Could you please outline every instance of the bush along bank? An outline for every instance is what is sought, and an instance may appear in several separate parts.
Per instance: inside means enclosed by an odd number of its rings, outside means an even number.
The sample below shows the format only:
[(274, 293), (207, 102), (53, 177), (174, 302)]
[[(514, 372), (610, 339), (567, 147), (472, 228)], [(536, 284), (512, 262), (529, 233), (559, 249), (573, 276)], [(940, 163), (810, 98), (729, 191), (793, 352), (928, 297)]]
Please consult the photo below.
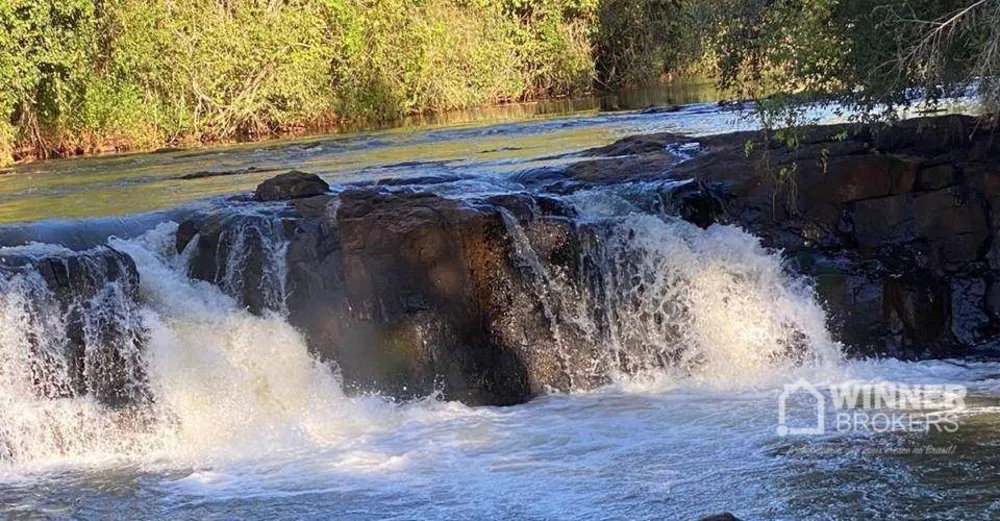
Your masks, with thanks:
[(659, 35), (643, 39), (641, 55), (634, 54), (635, 43), (617, 38), (623, 22), (644, 9), (665, 13), (682, 9), (681, 3), (653, 0), (505, 0), (103, 0), (1, 0), (0, 5), (0, 165), (22, 158), (59, 156), (108, 150), (145, 149), (180, 143), (242, 139), (345, 121), (382, 122), (405, 114), (579, 93), (590, 89), (598, 78), (611, 86), (651, 78), (679, 62), (675, 47), (664, 44), (673, 37), (663, 15), (634, 31)]

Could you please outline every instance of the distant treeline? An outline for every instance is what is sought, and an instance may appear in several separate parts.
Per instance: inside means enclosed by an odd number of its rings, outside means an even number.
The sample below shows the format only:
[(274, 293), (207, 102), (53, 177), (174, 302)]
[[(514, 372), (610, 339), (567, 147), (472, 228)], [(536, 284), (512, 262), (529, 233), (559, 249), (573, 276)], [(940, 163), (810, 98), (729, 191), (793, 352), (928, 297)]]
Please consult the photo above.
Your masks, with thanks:
[(144, 149), (185, 142), (246, 138), (345, 121), (383, 121), (411, 113), (581, 93), (596, 88), (639, 84), (694, 67), (701, 55), (687, 17), (693, 14), (684, 0), (0, 0), (0, 165), (21, 157), (47, 157), (112, 149)]

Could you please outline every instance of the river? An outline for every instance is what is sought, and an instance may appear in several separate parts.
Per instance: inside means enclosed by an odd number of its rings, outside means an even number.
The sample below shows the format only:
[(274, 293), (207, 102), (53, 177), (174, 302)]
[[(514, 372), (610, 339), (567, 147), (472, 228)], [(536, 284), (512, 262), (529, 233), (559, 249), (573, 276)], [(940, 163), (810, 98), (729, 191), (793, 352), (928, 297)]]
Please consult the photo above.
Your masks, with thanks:
[[(252, 315), (222, 288), (189, 278), (185, 256), (172, 250), (178, 221), (186, 213), (227, 204), (222, 196), (250, 192), (261, 181), (289, 168), (317, 173), (333, 185), (396, 177), (457, 175), (457, 181), (427, 188), (451, 198), (504, 191), (517, 172), (574, 161), (573, 152), (606, 144), (624, 135), (666, 131), (703, 135), (750, 127), (711, 103), (689, 103), (675, 111), (602, 111), (594, 100), (546, 114), (515, 112), (508, 121), (435, 121), (425, 126), (195, 150), (52, 161), (23, 165), (0, 178), (0, 254), (38, 258), (105, 242), (134, 260), (140, 282), (104, 281), (105, 295), (83, 307), (85, 313), (111, 315), (121, 329), (149, 334), (138, 359), (152, 399), (140, 411), (108, 407), (92, 396), (39, 396), (39, 381), (59, 388), (63, 375), (46, 358), (66, 343), (58, 331), (66, 310), (25, 303), (46, 292), (32, 270), (0, 281), (0, 437), (8, 453), (0, 465), (0, 516), (19, 519), (687, 519), (728, 510), (743, 520), (1000, 519), (1000, 362), (845, 360), (825, 325), (823, 311), (806, 282), (785, 271), (780, 254), (760, 248), (755, 238), (734, 227), (697, 228), (665, 218), (639, 216), (618, 194), (580, 193), (565, 198), (585, 220), (609, 224), (613, 264), (630, 267), (645, 284), (615, 286), (622, 303), (611, 321), (647, 346), (661, 341), (667, 323), (682, 331), (687, 353), (677, 368), (616, 375), (600, 388), (552, 392), (520, 405), (471, 407), (432, 396), (410, 401), (345, 394), (336, 368), (315, 359), (281, 310)], [(818, 412), (828, 427), (819, 434), (788, 434), (781, 416), (816, 421), (815, 404), (802, 395), (783, 396), (787, 385), (806, 382), (825, 394), (843, 383), (941, 387), (951, 400), (945, 427), (845, 425), (834, 407)], [(922, 419), (921, 403), (883, 404), (876, 412)], [(545, 298), (560, 299), (558, 279), (540, 271)], [(668, 302), (682, 302), (683, 313), (650, 319)], [(617, 357), (615, 340), (594, 346)], [(630, 104), (662, 103), (670, 93)], [(133, 288), (139, 296), (138, 308), (125, 296)], [(517, 253), (537, 265), (532, 252)]]

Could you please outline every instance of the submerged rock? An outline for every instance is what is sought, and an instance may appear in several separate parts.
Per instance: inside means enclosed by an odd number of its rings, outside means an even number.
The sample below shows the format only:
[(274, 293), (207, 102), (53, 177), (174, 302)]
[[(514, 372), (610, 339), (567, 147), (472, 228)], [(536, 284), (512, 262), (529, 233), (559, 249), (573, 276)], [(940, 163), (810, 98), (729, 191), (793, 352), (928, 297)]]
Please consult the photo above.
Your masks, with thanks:
[(175, 178), (181, 180), (196, 180), (214, 177), (231, 176), (240, 175), (265, 173), (275, 171), (272, 169), (263, 169), (253, 166), (249, 166), (251, 167), (229, 170), (206, 170), (198, 171), (178, 176)]
[(721, 513), (719, 514), (714, 514), (701, 517), (698, 521), (740, 521), (740, 519), (729, 513)]

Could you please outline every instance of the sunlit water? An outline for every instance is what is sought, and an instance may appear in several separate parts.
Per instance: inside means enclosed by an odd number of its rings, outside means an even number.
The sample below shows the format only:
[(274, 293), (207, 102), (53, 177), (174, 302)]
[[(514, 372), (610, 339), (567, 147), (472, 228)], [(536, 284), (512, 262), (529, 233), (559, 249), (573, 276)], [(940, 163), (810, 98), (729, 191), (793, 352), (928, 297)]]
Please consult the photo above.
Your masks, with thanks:
[[(21, 165), (0, 176), (0, 223), (141, 213), (168, 208), (210, 196), (251, 191), (260, 181), (293, 168), (322, 175), (333, 183), (413, 175), (450, 174), (484, 174), (501, 175), (525, 168), (555, 164), (567, 161), (543, 159), (606, 144), (630, 134), (682, 130), (701, 134), (726, 131), (734, 127), (736, 115), (718, 111), (712, 90), (708, 86), (682, 84), (599, 99), (568, 100), (450, 113), (408, 122), (419, 126), (221, 147), (38, 162)], [(675, 113), (642, 113), (643, 107), (672, 103), (694, 103)], [(251, 169), (257, 170), (237, 175), (181, 179), (185, 175), (200, 172), (230, 172)], [(607, 105), (628, 110), (613, 112), (601, 111)]]
[[(0, 465), (0, 514), (11, 518), (170, 519), (692, 519), (711, 512), (730, 511), (744, 519), (997, 519), (1000, 515), (1000, 363), (844, 361), (823, 325), (822, 311), (804, 282), (782, 272), (779, 258), (733, 227), (706, 230), (647, 216), (621, 216), (616, 236), (653, 286), (632, 315), (621, 313), (621, 332), (655, 344), (661, 322), (643, 322), (661, 302), (683, 302), (682, 341), (691, 347), (683, 370), (627, 375), (596, 391), (547, 395), (521, 406), (473, 408), (432, 398), (400, 405), (376, 396), (345, 397), (335, 370), (309, 357), (303, 338), (277, 313), (258, 318), (241, 309), (220, 289), (184, 276), (184, 257), (172, 253), (174, 225), (158, 214), (133, 220), (146, 233), (109, 242), (135, 259), (141, 276), (142, 320), (150, 332), (143, 358), (153, 399), (138, 418), (122, 418), (86, 398), (37, 399), (24, 392), (31, 384), (10, 373), (0, 380), (0, 430), (17, 443), (20, 456)], [(554, 161), (537, 159), (602, 144), (625, 134), (666, 130), (700, 133), (730, 130), (734, 120), (709, 105), (695, 105), (673, 113), (589, 113), (530, 121), (375, 133), (225, 149), (39, 163), (0, 179), (3, 221), (106, 216), (168, 208), (220, 194), (248, 191), (268, 172), (180, 181), (176, 176), (200, 170), (295, 168), (321, 173), (332, 182), (437, 172), (503, 174)], [(827, 385), (851, 379), (963, 385), (970, 389), (957, 431), (948, 433), (853, 433), (782, 437), (777, 434), (779, 398), (784, 385), (801, 379)], [(0, 308), (0, 359), (17, 362), (24, 335), (45, 336), (27, 326), (17, 297), (32, 288), (30, 279), (8, 282)], [(581, 193), (573, 203), (597, 219), (620, 213)], [(790, 414), (809, 417), (810, 403), (792, 400)], [(481, 185), (457, 184), (435, 188), (443, 192), (484, 189)], [(801, 356), (787, 357), (787, 344), (798, 342)], [(560, 290), (544, 277), (548, 293)]]

